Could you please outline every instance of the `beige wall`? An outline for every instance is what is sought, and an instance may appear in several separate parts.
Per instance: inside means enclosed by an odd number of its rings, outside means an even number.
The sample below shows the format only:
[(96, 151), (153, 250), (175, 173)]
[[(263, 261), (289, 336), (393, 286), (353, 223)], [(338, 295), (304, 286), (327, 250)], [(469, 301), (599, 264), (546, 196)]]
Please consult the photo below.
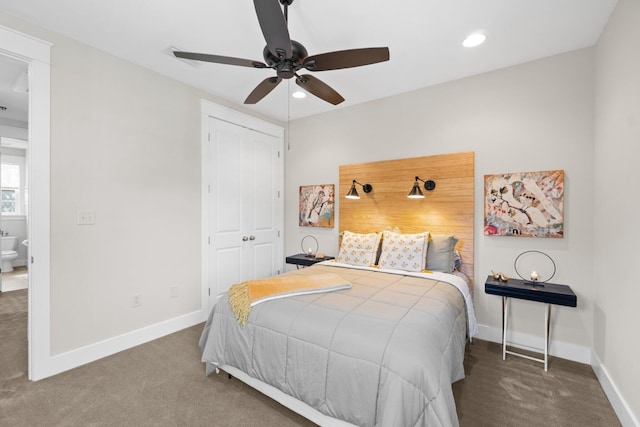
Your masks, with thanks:
[[(55, 41), (52, 55), (51, 152), (51, 225), (52, 349), (55, 354), (200, 309), (200, 280), (199, 235), (200, 227), (199, 158), (200, 144), (199, 93), (176, 82), (78, 43)], [(76, 220), (78, 210), (96, 210), (96, 226), (78, 226)], [(140, 294), (142, 303), (139, 308), (131, 308), (133, 294)], [(179, 286), (179, 298), (170, 298), (170, 286)]]
[[(497, 71), (297, 121), (291, 123), (290, 150), (286, 151), (285, 248), (287, 253), (299, 252), (301, 238), (307, 234), (317, 235), (322, 253), (337, 254), (337, 228), (325, 230), (297, 227), (297, 190), (300, 185), (338, 182), (338, 165), (370, 161), (466, 151), (475, 151), (475, 236), (476, 246), (475, 297), (476, 311), (483, 337), (500, 340), (501, 298), (484, 294), (484, 281), (492, 269), (514, 276), (513, 263), (519, 252), (532, 249), (542, 250), (552, 256), (559, 268), (553, 282), (571, 285), (578, 297), (578, 308), (557, 307), (553, 308), (552, 353), (589, 363), (591, 356), (594, 295), (592, 273), (593, 218), (592, 214), (594, 153), (593, 148), (593, 49), (585, 49)], [(566, 175), (565, 219), (566, 238), (546, 239), (483, 236), (483, 176), (487, 174), (564, 168)], [(513, 301), (515, 342), (543, 346), (543, 306), (527, 301)], [(344, 194), (337, 194), (337, 210)]]
[(597, 161), (595, 167), (594, 228), (594, 280), (595, 286), (594, 315), (594, 350), (618, 389), (625, 397), (637, 420), (640, 415), (640, 364), (637, 359), (640, 352), (637, 328), (640, 323), (640, 312), (638, 305), (640, 294), (636, 265), (639, 253), (640, 229), (636, 224), (640, 210), (640, 200), (638, 196), (638, 160), (640, 156), (640, 58), (638, 47), (640, 43), (640, 0), (620, 0), (597, 45), (596, 54), (596, 115), (595, 152)]
[[(207, 98), (221, 104), (225, 103), (195, 89), (100, 51), (0, 13), (0, 24), (52, 43), (51, 81), (51, 349), (54, 356), (200, 310), (200, 98)], [(78, 210), (96, 210), (95, 226), (78, 226), (77, 221)], [(142, 303), (137, 309), (132, 307), (133, 294), (140, 294)], [(179, 296), (171, 299), (169, 289), (178, 286)]]

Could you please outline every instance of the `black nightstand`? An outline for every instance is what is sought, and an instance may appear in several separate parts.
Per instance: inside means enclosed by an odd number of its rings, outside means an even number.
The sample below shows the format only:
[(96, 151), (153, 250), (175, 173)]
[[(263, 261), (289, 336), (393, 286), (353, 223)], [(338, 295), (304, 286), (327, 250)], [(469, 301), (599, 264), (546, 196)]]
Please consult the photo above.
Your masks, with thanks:
[[(547, 371), (548, 365), (548, 354), (550, 327), (550, 308), (551, 304), (573, 307), (577, 307), (577, 298), (575, 294), (569, 286), (550, 283), (533, 285), (522, 280), (516, 279), (510, 279), (506, 282), (495, 280), (492, 276), (488, 276), (485, 285), (485, 293), (502, 296), (502, 317), (503, 331), (502, 335), (503, 360), (506, 360), (506, 354), (515, 355), (539, 362), (543, 363), (545, 371)], [(544, 349), (544, 359), (540, 359), (512, 351), (507, 350), (507, 340), (508, 298), (516, 298), (545, 303), (545, 326)]]
[(301, 266), (310, 266), (319, 262), (333, 259), (336, 258), (332, 256), (316, 257), (311, 257), (302, 253), (286, 257), (286, 264), (295, 264), (298, 268)]

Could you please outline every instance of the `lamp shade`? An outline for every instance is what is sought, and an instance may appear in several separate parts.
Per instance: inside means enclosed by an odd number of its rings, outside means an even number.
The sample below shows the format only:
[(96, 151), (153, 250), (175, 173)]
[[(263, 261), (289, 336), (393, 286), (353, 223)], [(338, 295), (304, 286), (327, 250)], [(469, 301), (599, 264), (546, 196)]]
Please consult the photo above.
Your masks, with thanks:
[(424, 195), (420, 189), (418, 183), (418, 181), (415, 181), (413, 187), (407, 197), (415, 199), (420, 198), (424, 198)]
[(355, 187), (355, 183), (354, 185), (353, 183), (350, 189), (345, 197), (349, 199), (360, 199), (360, 197)]

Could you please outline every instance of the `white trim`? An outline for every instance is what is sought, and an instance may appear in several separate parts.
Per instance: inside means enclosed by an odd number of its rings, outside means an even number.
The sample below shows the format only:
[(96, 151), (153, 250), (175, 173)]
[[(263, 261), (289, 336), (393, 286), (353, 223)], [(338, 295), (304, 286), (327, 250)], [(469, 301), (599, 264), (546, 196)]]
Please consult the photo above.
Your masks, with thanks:
[(284, 128), (250, 115), (213, 103), (213, 102), (202, 99), (201, 102), (201, 111), (204, 117), (213, 117), (242, 126), (280, 138), (284, 138)]
[(209, 190), (210, 174), (208, 160), (210, 158), (209, 127), (208, 118), (210, 113), (209, 110), (209, 103), (201, 99), (201, 311), (203, 314), (202, 320), (206, 321), (209, 309), (209, 292), (210, 287), (209, 266), (209, 224), (208, 220), (209, 216), (208, 196)]
[(601, 363), (595, 352), (592, 352), (592, 356), (591, 365), (603, 389), (623, 427), (639, 427), (640, 423), (638, 419), (633, 413), (631, 409), (615, 384), (609, 375), (607, 370)]
[(179, 331), (198, 324), (202, 322), (202, 314), (200, 310), (187, 314), (117, 336), (64, 353), (51, 357), (48, 366), (48, 375), (54, 375), (131, 348)]
[(0, 33), (3, 41), (0, 47), (0, 52), (6, 52), (8, 55), (23, 59), (28, 62), (34, 60), (44, 62), (50, 64), (50, 49), (53, 44), (7, 27), (0, 25)]
[(30, 265), (28, 304), (28, 352), (29, 356), (28, 371), (29, 380), (37, 380), (52, 375), (52, 361), (50, 349), (50, 173), (50, 60), (51, 44), (0, 25), (0, 53), (23, 60), (29, 64), (29, 124), (28, 137), (30, 148), (28, 171), (29, 171), (30, 211), (28, 217), (29, 236), (28, 259), (34, 259), (34, 263)]
[(2, 222), (11, 221), (24, 221), (26, 220), (26, 216), (24, 215), (18, 215), (2, 214), (1, 220)]
[[(553, 330), (552, 328), (549, 344), (549, 354), (557, 357), (585, 364), (590, 364), (592, 350), (588, 347), (564, 342), (553, 339)], [(507, 340), (510, 346), (526, 350), (535, 351), (542, 353), (544, 346), (544, 338), (542, 332), (537, 336), (514, 331), (510, 331)], [(478, 325), (479, 333), (475, 338), (502, 344), (502, 329), (485, 325)]]

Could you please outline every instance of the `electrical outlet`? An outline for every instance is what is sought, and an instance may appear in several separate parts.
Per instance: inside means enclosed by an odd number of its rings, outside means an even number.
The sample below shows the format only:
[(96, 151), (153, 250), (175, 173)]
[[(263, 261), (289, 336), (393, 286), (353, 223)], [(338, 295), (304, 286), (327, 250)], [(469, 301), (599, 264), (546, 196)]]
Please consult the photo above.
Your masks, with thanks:
[(78, 211), (78, 215), (77, 222), (78, 225), (94, 225), (96, 222), (96, 212), (93, 210), (81, 210), (83, 211)]
[(178, 286), (171, 286), (170, 289), (170, 297), (173, 298), (177, 298), (179, 295), (179, 290)]
[(134, 294), (132, 297), (132, 307), (140, 307), (141, 305), (141, 294)]

